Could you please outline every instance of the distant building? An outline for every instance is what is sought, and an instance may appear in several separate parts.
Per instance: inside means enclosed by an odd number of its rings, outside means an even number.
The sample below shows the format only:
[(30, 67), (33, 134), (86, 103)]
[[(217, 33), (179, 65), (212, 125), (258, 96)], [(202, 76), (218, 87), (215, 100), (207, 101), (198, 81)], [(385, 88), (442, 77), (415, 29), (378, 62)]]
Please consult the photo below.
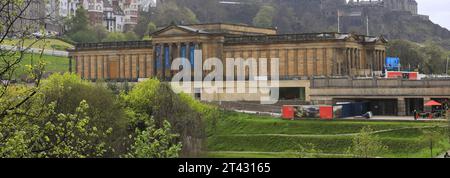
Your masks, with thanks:
[(93, 25), (102, 24), (103, 22), (103, 10), (104, 12), (103, 0), (83, 0), (82, 7), (88, 11), (88, 15), (90, 24)]
[(79, 2), (78, 0), (47, 0), (46, 3), (45, 13), (47, 17), (45, 21), (45, 28), (48, 32), (52, 32), (61, 33), (65, 31), (65, 27), (64, 25), (65, 19), (75, 15), (76, 10), (78, 6)]
[(118, 1), (114, 1), (110, 2), (109, 0), (104, 0), (104, 19), (103, 23), (106, 28), (109, 32), (123, 32), (124, 20), (125, 15), (121, 8), (120, 7)]
[(128, 31), (133, 29), (137, 24), (138, 23), (139, 11), (139, 7), (138, 0), (121, 0), (121, 2), (120, 4), (123, 10), (125, 15), (124, 20), (124, 31)]
[(144, 11), (148, 12), (151, 7), (155, 7), (156, 3), (154, 0), (138, 0), (138, 7), (140, 11)]
[[(14, 25), (12, 31), (22, 31), (25, 29), (30, 29), (28, 30), (34, 33), (35, 32), (39, 32), (42, 27), (46, 25), (44, 21), (46, 13), (45, 14), (46, 7), (44, 2), (39, 0), (31, 0), (30, 4), (27, 9), (26, 9), (22, 15), (24, 18), (18, 19)], [(17, 10), (15, 6), (13, 10)], [(32, 20), (29, 19), (34, 19)]]
[(418, 15), (418, 3), (414, 0), (383, 0), (385, 8), (388, 8), (389, 10), (396, 11), (404, 11), (411, 12), (411, 14), (416, 15)]
[[(374, 37), (350, 34), (330, 33), (300, 34), (276, 34), (276, 29), (260, 28), (244, 25), (217, 23), (210, 24), (178, 25), (171, 25), (152, 34), (152, 41), (121, 42), (114, 43), (80, 44), (69, 54), (75, 61), (75, 70), (77, 74), (86, 79), (95, 80), (101, 79), (125, 81), (123, 80), (136, 81), (140, 78), (149, 78), (156, 77), (163, 80), (170, 80), (174, 73), (170, 69), (169, 64), (179, 56), (188, 57), (191, 62), (194, 49), (198, 49), (204, 52), (204, 58), (218, 57), (223, 59), (253, 56), (259, 58), (280, 58), (280, 78), (287, 80), (292, 80), (317, 76), (371, 76), (374, 72), (382, 72), (386, 53), (386, 40), (382, 37)], [(100, 62), (105, 65), (93, 65)]]

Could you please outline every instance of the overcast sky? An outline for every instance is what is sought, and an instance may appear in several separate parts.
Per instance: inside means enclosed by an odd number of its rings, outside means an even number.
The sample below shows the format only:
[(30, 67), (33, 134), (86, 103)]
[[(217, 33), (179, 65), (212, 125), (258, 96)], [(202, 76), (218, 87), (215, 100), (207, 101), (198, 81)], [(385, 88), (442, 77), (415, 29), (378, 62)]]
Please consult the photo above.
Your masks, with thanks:
[(425, 15), (429, 15), (431, 20), (435, 23), (436, 23), (450, 30), (450, 0), (415, 0), (418, 2), (419, 6), (419, 13)]

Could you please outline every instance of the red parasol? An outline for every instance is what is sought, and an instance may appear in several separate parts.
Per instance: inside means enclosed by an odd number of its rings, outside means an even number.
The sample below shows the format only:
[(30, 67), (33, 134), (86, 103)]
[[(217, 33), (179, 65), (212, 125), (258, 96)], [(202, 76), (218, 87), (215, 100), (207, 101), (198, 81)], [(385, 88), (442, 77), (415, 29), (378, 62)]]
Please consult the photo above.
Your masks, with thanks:
[(430, 100), (432, 101), (428, 101), (427, 104), (426, 102), (424, 106), (441, 106), (442, 104), (437, 102), (433, 100)]

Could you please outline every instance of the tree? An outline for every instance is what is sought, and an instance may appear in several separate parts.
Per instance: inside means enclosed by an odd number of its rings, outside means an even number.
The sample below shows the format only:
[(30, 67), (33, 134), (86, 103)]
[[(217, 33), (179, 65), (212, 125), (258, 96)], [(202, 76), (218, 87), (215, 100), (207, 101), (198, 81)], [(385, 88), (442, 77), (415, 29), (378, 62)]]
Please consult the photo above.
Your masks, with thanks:
[(420, 50), (420, 51), (424, 56), (424, 72), (430, 74), (445, 74), (446, 61), (446, 57), (447, 57), (444, 50), (439, 46), (434, 43), (430, 42), (427, 42)]
[(446, 113), (446, 118), (448, 123), (447, 130), (447, 134), (448, 138), (447, 138), (450, 144), (450, 109), (449, 107)]
[(423, 69), (418, 67), (422, 66), (423, 68), (424, 60), (424, 56), (419, 52), (420, 46), (412, 42), (404, 40), (394, 40), (388, 43), (387, 55), (393, 57), (399, 57), (401, 60), (403, 69), (409, 68), (414, 69), (419, 69), (420, 72), (424, 71), (423, 70)]
[[(89, 107), (85, 101), (81, 102), (73, 114), (54, 113), (54, 103), (47, 105), (43, 105), (41, 99), (33, 98), (32, 102), (29, 101), (18, 110), (21, 111), (29, 111), (25, 114), (8, 114), (6, 119), (0, 122), (0, 157), (21, 158), (74, 158), (97, 157), (102, 157), (107, 150), (107, 146), (102, 140), (103, 135), (110, 134), (111, 130), (109, 129), (105, 132), (100, 132), (97, 128), (90, 125), (91, 119), (86, 115), (86, 111)], [(56, 119), (52, 119), (51, 115), (55, 115)]]
[(71, 35), (70, 36), (71, 40), (72, 40), (79, 43), (91, 43), (98, 42), (98, 40), (95, 32), (91, 30), (80, 30), (82, 31), (78, 31)]
[(71, 17), (68, 21), (67, 25), (69, 29), (66, 35), (73, 41), (75, 42), (82, 43), (87, 43), (98, 42), (102, 40), (107, 36), (108, 32), (104, 26), (100, 24), (93, 26), (89, 25), (88, 12), (83, 8), (78, 8), (76, 11), (76, 16)]
[(145, 32), (147, 32), (148, 25), (151, 21), (152, 15), (151, 17), (152, 11), (150, 10), (149, 12), (141, 11), (139, 13), (139, 17), (137, 25), (135, 26), (133, 30), (139, 37), (140, 38), (144, 37), (145, 35), (149, 35)]
[[(35, 86), (31, 86), (22, 92), (17, 92), (11, 89), (11, 82), (16, 70), (20, 67), (21, 63), (31, 47), (42, 39), (33, 38), (31, 34), (35, 32), (36, 29), (41, 29), (42, 27), (39, 22), (48, 18), (48, 16), (38, 17), (30, 17), (27, 13), (33, 4), (39, 2), (30, 0), (12, 0), (10, 1), (0, 1), (0, 29), (0, 45), (4, 45), (5, 41), (10, 37), (14, 37), (16, 38), (14, 46), (23, 50), (19, 50), (0, 48), (0, 80), (2, 81), (0, 85), (0, 123), (4, 121), (6, 116), (10, 116), (11, 114), (15, 114), (18, 109), (37, 94), (40, 83), (43, 73), (45, 63), (42, 59), (42, 54), (36, 59), (32, 59), (32, 65), (27, 65), (27, 74), (30, 81)], [(25, 43), (26, 40), (31, 40), (30, 44)], [(12, 95), (16, 95), (14, 99), (11, 99)]]
[(427, 42), (421, 45), (409, 41), (403, 40), (392, 40), (388, 45), (387, 55), (394, 57), (399, 57), (404, 68), (418, 69), (419, 72), (429, 74), (441, 74), (445, 73), (446, 59), (446, 52), (443, 48), (432, 42)]
[[(203, 142), (205, 138), (205, 129), (202, 114), (195, 110), (178, 95), (173, 92), (169, 84), (161, 83), (157, 79), (152, 79), (136, 84), (128, 95), (123, 94), (122, 97), (127, 107), (127, 112), (130, 115), (140, 115), (149, 116), (143, 118), (152, 118), (155, 124), (155, 128), (159, 129), (164, 127), (164, 122), (167, 121), (171, 124), (173, 133), (179, 134), (181, 136), (175, 142), (181, 141), (183, 146), (182, 151), (182, 156), (193, 156), (199, 154), (202, 150)], [(137, 119), (132, 122), (132, 128), (139, 128), (143, 130), (147, 127), (146, 125), (147, 121)], [(140, 118), (138, 117), (129, 117), (132, 118)]]
[(183, 7), (179, 7), (175, 2), (171, 1), (163, 3), (159, 6), (155, 13), (155, 23), (160, 26), (166, 26), (173, 22), (179, 24), (189, 24), (198, 23), (199, 21), (198, 22), (196, 15), (189, 8)]
[(127, 41), (135, 41), (139, 39), (139, 38), (134, 32), (130, 31), (129, 31), (125, 33), (125, 37)]
[(113, 33), (109, 33), (105, 39), (104, 38), (103, 42), (107, 42), (122, 41), (126, 41), (127, 39), (127, 38), (123, 33), (115, 32), (111, 32)]
[(148, 23), (146, 31), (146, 35), (149, 35), (157, 30), (157, 26), (152, 22)]
[(374, 135), (373, 134), (374, 130), (369, 127), (365, 127), (361, 129), (361, 130), (353, 139), (352, 145), (349, 149), (349, 152), (355, 156), (355, 157), (362, 158), (367, 158), (379, 156), (381, 154), (387, 151), (387, 146), (384, 146), (382, 142), (380, 140), (378, 136)]
[[(111, 134), (107, 135), (103, 138), (106, 145), (112, 149), (105, 153), (105, 157), (117, 157), (125, 153), (128, 147), (126, 138), (128, 134), (127, 130), (128, 120), (125, 116), (125, 113), (117, 97), (100, 82), (96, 84), (89, 81), (84, 81), (78, 75), (66, 73), (64, 74), (53, 74), (47, 79), (43, 81), (41, 88), (45, 104), (55, 103), (54, 110), (56, 113), (69, 114), (74, 114), (78, 105), (81, 101), (85, 101), (90, 107), (85, 110), (86, 114), (90, 119), (90, 127), (96, 127), (98, 131), (104, 133), (111, 129)], [(56, 119), (57, 115), (49, 115), (50, 119)]]
[(89, 29), (89, 24), (88, 13), (86, 9), (82, 8), (77, 8), (76, 12), (76, 16), (73, 16), (69, 21), (69, 25), (68, 23), (69, 29), (68, 33), (70, 34), (74, 34), (81, 31), (85, 31)]
[(171, 127), (169, 122), (165, 121), (162, 128), (156, 129), (152, 119), (145, 119), (147, 127), (143, 130), (136, 128), (134, 142), (131, 146), (130, 154), (128, 153), (127, 157), (134, 158), (177, 158), (182, 147), (181, 143), (174, 142), (179, 135), (171, 133)]
[(443, 138), (443, 136), (441, 132), (440, 132), (438, 127), (434, 127), (429, 130), (422, 130), (423, 134), (424, 132), (423, 140), (424, 144), (428, 145), (428, 146), (430, 150), (430, 158), (433, 158), (434, 156), (433, 149), (441, 145), (440, 142)]
[(259, 27), (263, 27), (268, 28), (273, 26), (273, 20), (275, 13), (275, 8), (274, 8), (271, 6), (264, 5), (266, 6), (262, 6), (256, 15), (253, 20), (253, 25)]
[(103, 41), (107, 36), (109, 32), (108, 31), (103, 25), (99, 24), (97, 25), (96, 25), (91, 29), (94, 31), (97, 41)]

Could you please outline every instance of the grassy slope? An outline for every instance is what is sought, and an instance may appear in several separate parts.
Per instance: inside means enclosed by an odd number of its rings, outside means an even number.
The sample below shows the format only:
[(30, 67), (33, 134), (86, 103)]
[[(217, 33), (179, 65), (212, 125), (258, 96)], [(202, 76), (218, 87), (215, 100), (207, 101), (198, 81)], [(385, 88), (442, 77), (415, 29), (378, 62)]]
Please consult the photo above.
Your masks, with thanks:
[[(281, 120), (277, 118), (255, 116), (246, 114), (228, 113), (220, 119), (215, 127), (210, 127), (209, 132), (208, 147), (211, 152), (208, 156), (215, 157), (295, 157), (295, 152), (299, 144), (306, 143), (312, 143), (325, 153), (330, 154), (346, 154), (347, 148), (351, 145), (353, 134), (358, 132), (362, 127), (369, 126), (375, 130), (402, 129), (378, 133), (382, 140), (389, 148), (390, 152), (383, 155), (389, 157), (426, 157), (430, 155), (426, 145), (422, 140), (423, 132), (415, 127), (427, 127), (437, 125), (442, 125), (442, 123), (432, 122), (427, 123), (421, 122), (368, 121), (328, 121), (312, 120), (290, 121)], [(449, 143), (445, 143), (440, 148), (436, 148), (435, 153), (439, 153), (450, 147)]]
[[(48, 72), (53, 72), (51, 73), (60, 72), (68, 72), (69, 65), (69, 61), (67, 57), (60, 57), (44, 55), (41, 59), (46, 62), (45, 71)], [(39, 59), (39, 54), (26, 54), (24, 58), (20, 65), (16, 70), (15, 73), (14, 78), (18, 79), (22, 75), (26, 74), (26, 65), (36, 64), (36, 63)]]
[[(43, 48), (51, 50), (53, 49), (58, 50), (64, 50), (67, 48), (71, 48), (74, 46), (73, 45), (57, 39), (44, 39), (40, 40), (33, 45), (32, 48), (39, 48), (39, 49)], [(6, 39), (2, 44), (2, 45), (6, 45), (15, 46), (19, 43), (19, 40), (15, 39)], [(24, 47), (27, 47), (36, 41), (33, 39), (26, 39), (24, 42)]]

